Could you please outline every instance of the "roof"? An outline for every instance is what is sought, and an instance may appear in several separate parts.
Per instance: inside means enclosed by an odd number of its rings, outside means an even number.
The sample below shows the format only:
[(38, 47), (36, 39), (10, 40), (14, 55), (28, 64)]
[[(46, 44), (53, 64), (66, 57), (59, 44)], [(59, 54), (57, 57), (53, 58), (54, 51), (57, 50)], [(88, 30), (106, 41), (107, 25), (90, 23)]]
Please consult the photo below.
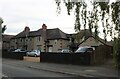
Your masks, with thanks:
[(90, 36), (88, 37), (79, 44), (79, 45), (86, 41), (88, 38), (92, 37), (96, 40), (104, 44), (104, 45), (111, 46), (113, 46), (107, 42), (103, 39), (99, 38), (101, 37), (95, 38), (94, 36)]
[(28, 37), (41, 36), (41, 30), (43, 29), (40, 29), (36, 31), (30, 31), (28, 35)]
[(27, 34), (28, 36), (28, 32), (23, 32), (25, 31), (21, 32), (12, 38), (19, 38), (26, 37)]
[(67, 38), (68, 37), (76, 38), (74, 37), (79, 36), (79, 37), (81, 40), (84, 36), (85, 38), (85, 39), (91, 36), (92, 36), (92, 34), (89, 29), (84, 29), (86, 30), (82, 30), (78, 33), (71, 34), (67, 34)]
[(91, 36), (92, 36), (92, 34), (89, 29), (84, 29), (86, 30), (81, 30), (80, 33), (80, 35), (79, 35), (81, 39), (84, 37), (85, 37), (85, 39)]
[(112, 46), (113, 46), (113, 41), (109, 41), (108, 40), (107, 45)]
[(67, 36), (67, 34), (63, 32), (58, 28), (54, 28), (56, 29), (47, 29), (47, 38), (48, 40), (53, 39), (68, 39)]
[[(45, 38), (49, 40), (54, 39), (68, 39), (67, 36), (67, 34), (63, 32), (58, 28), (53, 28), (55, 29), (46, 29), (46, 37), (48, 38)], [(25, 38), (27, 36), (28, 37), (41, 36), (42, 36), (42, 31), (44, 30), (40, 29), (36, 31), (33, 31), (27, 32), (23, 31), (21, 32), (12, 38)]]
[(13, 36), (14, 38), (14, 35), (9, 35), (6, 34), (2, 35), (2, 41), (6, 42), (10, 42), (10, 40)]
[(40, 30), (27, 32), (23, 31), (21, 32), (12, 38), (19, 38), (32, 37), (41, 35), (41, 29), (38, 29)]

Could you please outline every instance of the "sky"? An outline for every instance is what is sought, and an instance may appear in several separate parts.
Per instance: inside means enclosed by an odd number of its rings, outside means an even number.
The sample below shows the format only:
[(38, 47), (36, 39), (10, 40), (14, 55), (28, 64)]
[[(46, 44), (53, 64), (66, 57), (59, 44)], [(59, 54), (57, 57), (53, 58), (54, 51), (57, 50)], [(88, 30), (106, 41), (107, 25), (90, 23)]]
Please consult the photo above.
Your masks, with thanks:
[(24, 30), (25, 26), (29, 26), (30, 30), (33, 31), (37, 30), (41, 28), (43, 23), (46, 24), (48, 29), (58, 28), (62, 30), (64, 32), (69, 34), (74, 33), (75, 33), (74, 26), (75, 16), (74, 18), (74, 14), (73, 12), (70, 16), (68, 15), (67, 14), (67, 10), (63, 4), (61, 8), (61, 12), (59, 15), (57, 12), (57, 6), (55, 2), (55, 0), (0, 0), (0, 14), (4, 21), (3, 25), (7, 25), (7, 30), (6, 28), (5, 34), (10, 34), (15, 35), (19, 33)]
[[(0, 17), (2, 17), (4, 21), (3, 25), (6, 25), (7, 27), (6, 32), (5, 30), (5, 34), (14, 35), (15, 35), (23, 31), (26, 25), (27, 26), (29, 27), (31, 31), (35, 31), (42, 28), (42, 25), (45, 24), (47, 25), (47, 29), (59, 28), (61, 30), (66, 33), (70, 34), (75, 33), (74, 27), (75, 19), (74, 11), (72, 11), (71, 15), (68, 15), (67, 13), (67, 9), (64, 4), (61, 4), (61, 12), (59, 15), (57, 12), (57, 6), (55, 2), (55, 0), (0, 0)], [(102, 32), (99, 36), (102, 38), (104, 37), (104, 35)], [(101, 30), (104, 28), (99, 28), (99, 30)], [(100, 23), (99, 25), (101, 25)]]

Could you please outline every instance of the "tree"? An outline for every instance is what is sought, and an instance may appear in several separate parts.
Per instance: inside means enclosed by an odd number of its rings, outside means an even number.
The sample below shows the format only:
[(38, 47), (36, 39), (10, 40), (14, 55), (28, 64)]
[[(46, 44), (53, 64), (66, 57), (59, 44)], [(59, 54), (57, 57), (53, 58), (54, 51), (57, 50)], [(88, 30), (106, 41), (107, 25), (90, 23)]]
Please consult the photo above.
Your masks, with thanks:
[(6, 25), (5, 24), (2, 28), (2, 33), (4, 33), (6, 29)]
[(113, 21), (115, 25), (115, 29), (117, 32), (117, 37), (114, 38), (114, 57), (116, 61), (118, 67), (120, 70), (120, 1), (114, 3), (112, 3), (111, 7), (112, 5), (112, 21)]
[[(97, 38), (97, 37), (99, 33), (99, 32), (98, 28), (101, 27), (103, 28), (104, 37), (105, 41), (108, 39), (106, 39), (108, 35), (111, 36), (112, 40), (114, 40), (114, 57), (116, 61), (118, 66), (120, 67), (120, 57), (119, 59), (120, 53), (120, 1), (118, 1), (110, 3), (109, 1), (111, 0), (108, 0), (108, 2), (99, 2), (95, 2), (95, 0), (90, 0), (86, 2), (78, 2), (78, 0), (76, 2), (73, 0), (63, 0), (64, 3), (66, 6), (68, 13), (69, 16), (72, 10), (73, 12), (74, 10), (71, 9), (75, 9), (75, 25), (74, 28), (75, 26), (75, 31), (78, 32), (78, 36), (82, 26), (85, 30), (87, 25), (88, 26), (90, 31), (91, 31), (92, 34), (92, 29), (93, 30), (94, 30), (93, 32), (96, 34), (94, 34), (96, 38)], [(56, 0), (56, 4), (59, 5), (57, 9), (61, 10), (60, 5), (60, 4), (62, 1), (62, 0)], [(102, 26), (98, 25), (99, 22), (100, 24), (101, 22)], [(91, 9), (88, 9), (89, 8)], [(109, 11), (110, 10), (112, 11)]]
[[(116, 31), (116, 33), (112, 31), (113, 26), (112, 25), (109, 30), (108, 26), (110, 25), (106, 24), (106, 28), (108, 29), (104, 29), (105, 38), (107, 35), (106, 34), (106, 30), (108, 30), (107, 34), (109, 31), (110, 33), (111, 37), (113, 32), (115, 34), (114, 39), (114, 46), (113, 44), (114, 48), (113, 46), (114, 52), (114, 56), (113, 54), (117, 67), (120, 68), (120, 1), (115, 1), (117, 2), (113, 2), (110, 6), (109, 4), (104, 2), (105, 3), (100, 3), (101, 11), (102, 9), (103, 14), (102, 18), (105, 19), (104, 13), (105, 14), (106, 12), (109, 16), (109, 9), (112, 9), (112, 14), (111, 12), (112, 18), (111, 16), (112, 20), (113, 24), (114, 22), (115, 28), (114, 26), (114, 31)], [(106, 23), (108, 23), (108, 19), (110, 18), (107, 18), (106, 21)], [(116, 36), (117, 34), (117, 38)]]
[[(63, 0), (64, 3), (67, 9), (68, 13), (69, 16), (70, 14), (72, 9), (75, 9), (75, 19), (76, 17), (74, 25), (76, 26), (74, 26), (75, 30), (78, 34), (79, 35), (80, 30), (81, 32), (81, 27), (84, 27), (84, 29), (87, 29), (86, 25), (87, 26), (88, 26), (91, 33), (92, 33), (93, 28), (94, 29), (95, 37), (97, 38), (99, 32), (98, 29), (99, 28), (98, 24), (99, 18), (98, 20), (99, 17), (98, 12), (99, 14), (98, 7), (98, 3), (93, 1), (90, 1), (90, 3), (92, 6), (92, 10), (88, 9), (89, 6), (87, 2), (79, 2), (75, 1), (77, 2), (74, 1), (74, 2), (71, 0)], [(60, 7), (60, 4), (62, 1), (60, 0), (56, 0), (56, 4), (59, 5), (58, 7)], [(62, 8), (56, 8), (59, 9), (58, 11), (62, 10), (60, 9)]]
[(1, 32), (2, 29), (1, 29), (3, 21), (1, 17), (0, 20), (0, 34)]
[(2, 28), (2, 23), (4, 22), (2, 18), (0, 18), (0, 34), (4, 33), (4, 31), (6, 30), (6, 26), (5, 24)]
[(1, 17), (0, 19), (0, 40), (1, 42), (2, 35), (2, 31), (1, 30), (3, 29), (1, 29), (3, 21)]

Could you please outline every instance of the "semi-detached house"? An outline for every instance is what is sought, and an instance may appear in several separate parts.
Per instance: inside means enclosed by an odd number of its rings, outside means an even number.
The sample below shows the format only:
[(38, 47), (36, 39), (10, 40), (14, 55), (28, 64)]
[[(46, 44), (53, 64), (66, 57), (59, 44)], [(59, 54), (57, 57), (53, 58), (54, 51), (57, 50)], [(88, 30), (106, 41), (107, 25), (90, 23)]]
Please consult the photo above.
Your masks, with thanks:
[(51, 29), (47, 29), (47, 26), (44, 24), (43, 24), (41, 29), (39, 29), (36, 31), (30, 31), (30, 28), (29, 27), (25, 27), (25, 29), (21, 32), (12, 38), (10, 43), (10, 47), (13, 48), (18, 49), (16, 48), (25, 49), (31, 51), (31, 50), (38, 49), (42, 51), (43, 52), (56, 52), (60, 50), (65, 48), (69, 48), (70, 40), (69, 42), (69, 37), (68, 37), (69, 35), (63, 32), (58, 28)]

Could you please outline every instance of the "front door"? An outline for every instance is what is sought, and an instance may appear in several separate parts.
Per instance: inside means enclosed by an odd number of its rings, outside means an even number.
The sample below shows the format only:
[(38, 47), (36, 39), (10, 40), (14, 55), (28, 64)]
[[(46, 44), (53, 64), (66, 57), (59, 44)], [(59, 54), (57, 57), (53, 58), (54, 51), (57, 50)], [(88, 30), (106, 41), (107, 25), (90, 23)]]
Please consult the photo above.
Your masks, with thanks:
[(48, 52), (52, 52), (52, 47), (49, 47)]

